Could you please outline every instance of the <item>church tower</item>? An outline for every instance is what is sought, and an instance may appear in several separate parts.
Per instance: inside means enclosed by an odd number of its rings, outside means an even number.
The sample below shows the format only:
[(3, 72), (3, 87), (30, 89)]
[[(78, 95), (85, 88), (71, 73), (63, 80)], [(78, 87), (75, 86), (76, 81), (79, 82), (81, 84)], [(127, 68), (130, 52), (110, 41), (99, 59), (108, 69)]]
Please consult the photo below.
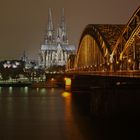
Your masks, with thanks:
[(57, 43), (59, 43), (63, 45), (64, 44), (68, 44), (67, 34), (66, 29), (65, 17), (64, 13), (64, 9), (63, 7), (61, 14), (60, 22), (57, 30)]
[(52, 44), (54, 41), (54, 30), (52, 18), (52, 10), (53, 9), (49, 8), (48, 15), (48, 21), (47, 32), (45, 40), (45, 44)]
[(75, 47), (74, 45), (70, 45), (68, 44), (68, 40), (66, 30), (66, 25), (65, 21), (64, 8), (62, 10), (60, 18), (59, 24), (56, 30), (54, 30), (54, 28), (52, 18), (52, 12), (51, 8), (49, 8), (48, 15), (48, 23), (46, 35), (45, 39), (45, 43), (43, 44), (41, 44), (41, 58), (40, 65), (44, 68), (48, 69), (53, 67), (54, 66), (62, 66), (64, 67), (70, 55), (75, 53)]

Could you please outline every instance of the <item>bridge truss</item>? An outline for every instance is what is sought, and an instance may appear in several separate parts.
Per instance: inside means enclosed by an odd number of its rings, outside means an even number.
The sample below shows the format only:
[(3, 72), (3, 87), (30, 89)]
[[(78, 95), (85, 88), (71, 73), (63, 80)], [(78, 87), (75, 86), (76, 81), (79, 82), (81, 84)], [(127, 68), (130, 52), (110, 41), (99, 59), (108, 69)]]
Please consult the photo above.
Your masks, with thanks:
[(129, 70), (140, 70), (140, 6), (135, 12), (126, 25), (106, 24), (105, 25), (99, 24), (91, 24), (87, 25), (82, 34), (81, 37), (78, 48), (77, 53), (73, 60), (73, 70), (90, 71), (108, 71)]
[(135, 12), (126, 25), (121, 35), (118, 39), (114, 47), (113, 51), (111, 55), (110, 60), (115, 66), (115, 64), (119, 65), (115, 68), (118, 70), (140, 70), (140, 36), (140, 6)]
[(121, 33), (121, 31), (124, 26), (125, 25), (111, 25), (105, 24), (107, 25), (95, 24), (89, 24), (85, 29), (81, 37), (77, 54), (75, 61), (75, 69), (79, 69), (84, 70), (89, 69), (95, 71), (108, 70), (109, 68), (110, 60), (110, 56), (112, 52), (113, 46), (114, 46), (117, 39)]

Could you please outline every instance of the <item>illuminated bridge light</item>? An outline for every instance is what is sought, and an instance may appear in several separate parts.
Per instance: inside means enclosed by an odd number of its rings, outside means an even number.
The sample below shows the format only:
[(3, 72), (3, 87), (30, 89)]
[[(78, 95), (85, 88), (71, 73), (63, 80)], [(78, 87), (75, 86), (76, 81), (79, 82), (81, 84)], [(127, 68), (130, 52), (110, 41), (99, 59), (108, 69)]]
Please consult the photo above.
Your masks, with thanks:
[(67, 86), (71, 86), (71, 78), (64, 78), (65, 82), (66, 87)]
[(71, 78), (64, 77), (66, 78), (64, 78), (65, 82), (65, 88), (66, 90), (70, 90), (71, 88)]
[(131, 59), (128, 59), (128, 63), (131, 63), (132, 62)]
[(140, 42), (140, 7), (138, 7), (138, 8), (130, 19), (127, 24), (121, 25), (123, 24), (113, 24), (115, 25), (109, 24), (90, 24), (86, 26), (81, 36), (79, 44), (76, 55), (75, 56), (74, 62), (70, 61), (75, 69), (72, 70), (77, 70), (77, 68), (79, 68), (78, 70), (84, 71), (88, 71), (91, 67), (90, 67), (92, 64), (94, 71), (102, 71), (102, 69), (105, 69), (105, 71), (117, 71), (136, 70), (140, 70), (140, 64), (139, 60), (140, 52), (139, 48)]
[(52, 78), (51, 77), (51, 81), (54, 81), (56, 79)]

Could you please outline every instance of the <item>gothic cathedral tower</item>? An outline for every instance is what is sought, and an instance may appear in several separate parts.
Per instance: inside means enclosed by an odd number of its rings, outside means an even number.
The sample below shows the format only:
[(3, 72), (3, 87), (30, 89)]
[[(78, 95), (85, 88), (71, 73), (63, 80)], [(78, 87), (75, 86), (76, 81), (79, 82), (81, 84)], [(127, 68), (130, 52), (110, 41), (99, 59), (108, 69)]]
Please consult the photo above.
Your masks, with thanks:
[(68, 40), (66, 28), (65, 18), (64, 11), (64, 7), (62, 10), (61, 16), (60, 20), (59, 25), (56, 30), (54, 29), (52, 17), (52, 10), (53, 9), (49, 8), (48, 15), (48, 23), (46, 35), (45, 39), (43, 44), (41, 44), (41, 61), (40, 65), (45, 68), (48, 69), (51, 67), (56, 66), (65, 66), (70, 55), (75, 53), (75, 46), (73, 45), (69, 45)]

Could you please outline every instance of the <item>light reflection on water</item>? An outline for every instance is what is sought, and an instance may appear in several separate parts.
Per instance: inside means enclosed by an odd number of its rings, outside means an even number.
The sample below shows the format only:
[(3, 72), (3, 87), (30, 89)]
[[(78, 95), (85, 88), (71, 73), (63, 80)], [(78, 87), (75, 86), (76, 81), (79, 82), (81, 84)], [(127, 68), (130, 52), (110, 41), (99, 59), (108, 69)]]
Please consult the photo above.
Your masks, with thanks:
[(28, 89), (29, 91), (28, 87), (24, 87), (24, 93), (27, 94), (28, 94)]
[[(120, 127), (119, 122), (112, 123), (108, 122), (101, 121), (92, 123), (86, 113), (80, 107), (80, 112), (79, 110), (73, 99), (73, 93), (66, 91), (62, 89), (50, 88), (38, 88), (18, 87), (20, 88), (12, 87), (0, 87), (0, 134), (2, 138), (7, 140), (10, 139), (18, 140), (22, 138), (22, 139), (47, 140), (45, 139), (56, 140), (96, 140), (110, 140), (114, 139), (116, 134), (118, 135)], [(114, 136), (108, 137), (113, 132)], [(121, 139), (121, 136), (117, 136), (118, 139)], [(121, 131), (124, 132), (125, 128)]]
[(54, 93), (55, 91), (55, 89), (53, 88), (51, 88), (51, 93)]
[(42, 95), (46, 95), (47, 91), (46, 88), (41, 88), (40, 91), (41, 96)]
[(13, 92), (13, 87), (9, 87), (9, 94), (12, 94)]
[[(75, 140), (79, 139), (82, 140), (81, 135), (79, 128), (75, 125), (74, 121), (74, 117), (72, 113), (71, 103), (72, 99), (71, 97), (71, 93), (67, 92), (66, 92), (62, 89), (48, 88), (50, 89), (44, 88), (34, 88), (22, 87), (18, 88), (14, 87), (10, 87), (6, 88), (6, 87), (0, 92), (5, 96), (0, 96), (0, 125), (2, 120), (3, 127), (0, 126), (0, 132), (2, 132), (4, 139), (8, 139), (11, 137), (16, 140), (21, 138), (17, 137), (22, 135), (25, 140), (27, 135), (30, 138), (34, 137), (34, 140), (40, 140), (40, 137), (44, 136), (43, 139), (60, 140), (71, 139)], [(34, 128), (35, 124), (39, 129), (35, 130)], [(54, 134), (55, 131), (55, 136)]]
[(0, 95), (2, 92), (2, 87), (0, 87)]
[(66, 91), (65, 90), (62, 94), (62, 98), (63, 97), (68, 99), (71, 95), (71, 93)]
[(64, 99), (65, 103), (65, 119), (67, 120), (68, 118), (69, 121), (73, 121), (73, 117), (71, 116), (72, 112), (71, 105), (72, 98), (71, 97), (71, 93), (66, 91), (64, 91), (64, 93), (63, 91), (61, 95)]
[(37, 94), (39, 92), (39, 88), (36, 88)]

